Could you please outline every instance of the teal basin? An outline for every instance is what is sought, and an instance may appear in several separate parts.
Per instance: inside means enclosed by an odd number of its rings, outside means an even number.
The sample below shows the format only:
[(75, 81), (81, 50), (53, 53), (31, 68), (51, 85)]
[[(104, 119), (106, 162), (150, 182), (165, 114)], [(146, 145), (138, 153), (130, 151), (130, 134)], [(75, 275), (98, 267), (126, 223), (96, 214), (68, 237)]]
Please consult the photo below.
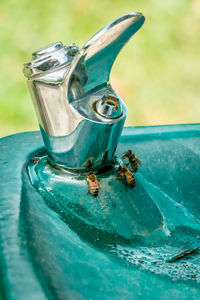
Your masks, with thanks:
[[(1, 171), (0, 194), (1, 213), (0, 218), (0, 281), (2, 299), (111, 299), (171, 299), (173, 294), (173, 299), (200, 299), (200, 250), (173, 262), (173, 258), (185, 250), (191, 250), (200, 247), (200, 123), (191, 125), (180, 125), (124, 128), (116, 154), (119, 159), (127, 149), (132, 149), (143, 164), (136, 174), (136, 188), (126, 187), (123, 182), (117, 179), (114, 169), (97, 175), (101, 188), (97, 198), (87, 193), (87, 183), (84, 175), (71, 174), (64, 171), (55, 169), (49, 165), (41, 137), (39, 132), (23, 133), (0, 139), (0, 167)], [(40, 158), (37, 163), (35, 157)]]

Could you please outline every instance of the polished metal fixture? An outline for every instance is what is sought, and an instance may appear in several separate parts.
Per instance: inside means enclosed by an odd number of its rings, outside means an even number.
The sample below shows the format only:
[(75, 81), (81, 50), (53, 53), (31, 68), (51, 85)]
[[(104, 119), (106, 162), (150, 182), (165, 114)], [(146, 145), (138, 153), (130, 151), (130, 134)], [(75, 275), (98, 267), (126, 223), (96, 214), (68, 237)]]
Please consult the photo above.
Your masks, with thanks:
[(84, 172), (90, 169), (97, 172), (111, 166), (113, 162), (113, 158), (123, 127), (127, 113), (125, 105), (110, 84), (109, 79), (111, 69), (116, 57), (121, 49), (130, 38), (144, 24), (144, 16), (140, 13), (132, 13), (123, 16), (112, 22), (102, 29), (87, 42), (80, 51), (74, 43), (64, 47), (60, 41), (39, 50), (32, 54), (32, 60), (24, 64), (24, 73), (28, 78), (28, 84), (32, 96), (39, 120), (40, 128), (48, 155), (48, 160), (53, 165), (66, 168), (72, 171)]

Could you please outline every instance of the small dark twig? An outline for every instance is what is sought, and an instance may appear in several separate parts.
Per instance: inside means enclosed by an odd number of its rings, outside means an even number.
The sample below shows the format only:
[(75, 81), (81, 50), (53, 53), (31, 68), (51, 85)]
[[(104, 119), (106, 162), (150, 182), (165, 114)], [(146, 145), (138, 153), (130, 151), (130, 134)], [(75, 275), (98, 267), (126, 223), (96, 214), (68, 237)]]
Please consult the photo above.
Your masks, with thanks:
[(199, 247), (196, 248), (191, 250), (187, 250), (183, 252), (182, 252), (178, 255), (171, 258), (172, 259), (167, 260), (167, 262), (174, 262), (185, 257), (194, 253), (198, 251), (199, 249)]

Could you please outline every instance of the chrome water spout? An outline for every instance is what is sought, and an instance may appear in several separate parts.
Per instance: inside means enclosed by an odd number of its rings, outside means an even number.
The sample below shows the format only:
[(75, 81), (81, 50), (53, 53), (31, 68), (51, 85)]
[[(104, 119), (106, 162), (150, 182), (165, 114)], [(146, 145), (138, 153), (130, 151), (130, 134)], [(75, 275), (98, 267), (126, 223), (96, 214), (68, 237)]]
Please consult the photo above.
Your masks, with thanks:
[(32, 60), (24, 64), (24, 73), (28, 78), (28, 84), (36, 109), (42, 134), (50, 163), (76, 171), (83, 172), (89, 169), (96, 171), (111, 166), (113, 162), (113, 158), (123, 127), (127, 113), (125, 105), (110, 84), (109, 79), (111, 69), (116, 57), (123, 46), (130, 38), (144, 24), (144, 18), (142, 14), (138, 13), (132, 13), (121, 17), (109, 24), (101, 30), (88, 41), (80, 51), (75, 44), (65, 46), (60, 42), (51, 45), (34, 52), (32, 56)]

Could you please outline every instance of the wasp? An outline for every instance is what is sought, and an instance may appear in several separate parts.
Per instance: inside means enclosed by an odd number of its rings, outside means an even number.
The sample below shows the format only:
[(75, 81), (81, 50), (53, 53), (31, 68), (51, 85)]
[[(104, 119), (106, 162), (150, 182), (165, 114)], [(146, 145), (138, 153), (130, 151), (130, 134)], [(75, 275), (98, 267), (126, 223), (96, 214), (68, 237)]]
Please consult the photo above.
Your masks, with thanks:
[(141, 161), (137, 158), (135, 154), (132, 150), (128, 150), (121, 158), (122, 160), (126, 158), (127, 158), (129, 163), (131, 167), (131, 169), (133, 172), (137, 172), (139, 164), (141, 167)]
[(91, 171), (86, 175), (87, 177), (88, 189), (87, 193), (89, 193), (95, 197), (97, 197), (100, 189), (99, 181), (97, 179), (96, 175), (92, 172)]
[(117, 169), (117, 173), (118, 177), (124, 180), (125, 180), (126, 184), (126, 186), (130, 185), (131, 187), (135, 187), (136, 183), (136, 181), (135, 177), (131, 171), (128, 168), (120, 166)]

